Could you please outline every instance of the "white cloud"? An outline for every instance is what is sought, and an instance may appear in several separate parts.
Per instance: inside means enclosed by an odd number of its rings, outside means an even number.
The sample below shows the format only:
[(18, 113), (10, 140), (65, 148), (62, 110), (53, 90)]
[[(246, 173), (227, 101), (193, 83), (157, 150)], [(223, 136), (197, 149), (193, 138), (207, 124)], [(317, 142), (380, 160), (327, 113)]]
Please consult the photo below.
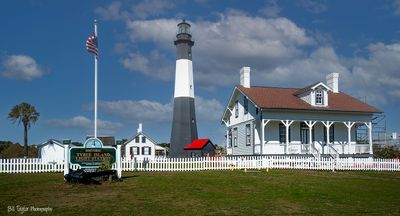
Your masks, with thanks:
[(395, 101), (400, 99), (400, 44), (394, 44), (386, 45), (382, 43), (378, 43), (369, 45), (366, 50), (366, 57), (344, 58), (340, 58), (336, 53), (334, 49), (330, 47), (321, 47), (312, 52), (309, 56), (298, 59), (287, 65), (283, 65), (276, 68), (270, 73), (265, 75), (264, 80), (267, 80), (270, 85), (274, 83), (284, 83), (288, 86), (300, 87), (315, 81), (325, 81), (325, 77), (328, 73), (335, 72), (340, 72), (339, 82), (340, 90), (349, 93), (354, 96), (361, 99), (366, 98), (368, 103), (383, 104), (389, 101)]
[(326, 1), (317, 0), (319, 1), (313, 0), (301, 0), (299, 1), (298, 2), (299, 6), (300, 6), (306, 10), (307, 11), (314, 14), (319, 14), (324, 12), (327, 10)]
[(393, 1), (394, 13), (396, 15), (400, 15), (400, 0), (395, 0)]
[(141, 73), (151, 77), (163, 80), (172, 80), (174, 77), (174, 65), (172, 64), (173, 60), (167, 62), (165, 55), (155, 50), (151, 52), (150, 56), (145, 56), (139, 53), (131, 53), (126, 57), (120, 60), (123, 66), (130, 71), (140, 72)]
[[(172, 118), (172, 114), (173, 108), (172, 102), (164, 104), (156, 101), (142, 100), (137, 101), (127, 100), (118, 100), (116, 101), (100, 101), (99, 105), (99, 109), (103, 112), (116, 117), (120, 118), (125, 121), (133, 122), (160, 123), (164, 123), (171, 122)], [(223, 110), (223, 106), (218, 100), (214, 99), (205, 99), (201, 97), (197, 96), (195, 99), (195, 106), (197, 119), (201, 119), (201, 121), (219, 120), (222, 114)]]
[[(48, 119), (47, 124), (53, 127), (62, 128), (76, 128), (85, 130), (85, 132), (89, 133), (93, 133), (94, 125), (93, 121), (83, 116), (76, 116), (69, 119), (55, 119), (49, 120)], [(123, 124), (98, 119), (98, 127), (99, 133), (103, 133), (104, 135), (109, 134), (113, 134), (115, 133), (123, 127)]]
[(157, 16), (165, 13), (170, 9), (174, 8), (175, 6), (172, 1), (162, 0), (145, 0), (143, 1), (132, 8), (133, 14), (134, 14), (140, 18), (146, 18), (150, 16)]
[(172, 108), (171, 104), (162, 104), (158, 102), (154, 101), (142, 100), (137, 101), (127, 100), (120, 100), (116, 101), (99, 101), (99, 109), (104, 112), (112, 116), (118, 117), (126, 121), (132, 121), (155, 122), (165, 122), (171, 119)]
[(104, 8), (102, 7), (98, 7), (95, 9), (95, 13), (99, 15), (105, 20), (118, 20), (128, 18), (128, 14), (126, 11), (122, 11), (121, 8), (122, 5), (121, 2), (115, 1), (117, 2), (113, 2), (108, 6)]
[(282, 8), (278, 5), (277, 0), (268, 0), (267, 2), (266, 0), (267, 6), (265, 7), (260, 9), (259, 12), (260, 13), (268, 17), (278, 17), (280, 12), (281, 12)]
[(175, 8), (175, 4), (171, 1), (163, 0), (144, 0), (138, 3), (136, 1), (135, 4), (129, 4), (123, 3), (119, 1), (114, 1), (109, 5), (105, 7), (99, 7), (95, 8), (95, 13), (99, 15), (102, 19), (107, 20), (111, 20), (115, 21), (115, 20), (138, 19), (144, 19), (150, 17), (156, 17), (166, 13), (171, 9)]
[(3, 64), (3, 69), (1, 73), (2, 76), (8, 79), (27, 80), (32, 80), (38, 78), (42, 76), (44, 72), (41, 68), (32, 57), (25, 55), (8, 55), (4, 60), (2, 66)]
[[(214, 22), (204, 21), (192, 22), (192, 30), (195, 41), (195, 47), (193, 48), (194, 70), (195, 81), (202, 87), (212, 88), (216, 86), (225, 86), (236, 83), (238, 70), (244, 65), (250, 65), (261, 72), (266, 72), (281, 64), (288, 63), (293, 59), (303, 55), (302, 47), (313, 45), (315, 42), (313, 38), (309, 37), (304, 29), (300, 28), (295, 24), (286, 18), (280, 18), (268, 19), (257, 17), (251, 17), (242, 13), (232, 12), (227, 15), (221, 15), (219, 20)], [(157, 74), (156, 78), (173, 80), (174, 66), (173, 60), (169, 60), (158, 53), (162, 52), (173, 53), (175, 48), (173, 42), (176, 32), (176, 24), (180, 21), (172, 19), (156, 19), (154, 20), (136, 20), (127, 22), (127, 27), (132, 43), (150, 42), (155, 43), (161, 50), (157, 51), (160, 58), (156, 61), (152, 60), (152, 54), (145, 56), (137, 54), (132, 54), (121, 63), (126, 67), (132, 65), (130, 69), (141, 73), (150, 75)], [(151, 62), (152, 70), (147, 69)], [(165, 65), (170, 65), (167, 71)], [(157, 63), (162, 61), (164, 65)]]

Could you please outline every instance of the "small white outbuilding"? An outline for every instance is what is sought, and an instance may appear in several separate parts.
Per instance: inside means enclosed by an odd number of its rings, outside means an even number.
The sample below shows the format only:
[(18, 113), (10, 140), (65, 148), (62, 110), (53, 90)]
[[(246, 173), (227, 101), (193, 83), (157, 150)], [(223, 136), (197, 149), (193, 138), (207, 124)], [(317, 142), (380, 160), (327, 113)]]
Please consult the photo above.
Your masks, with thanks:
[(62, 162), (64, 159), (64, 148), (63, 144), (59, 141), (54, 139), (50, 139), (38, 146), (38, 158), (40, 158), (44, 161), (49, 162)]

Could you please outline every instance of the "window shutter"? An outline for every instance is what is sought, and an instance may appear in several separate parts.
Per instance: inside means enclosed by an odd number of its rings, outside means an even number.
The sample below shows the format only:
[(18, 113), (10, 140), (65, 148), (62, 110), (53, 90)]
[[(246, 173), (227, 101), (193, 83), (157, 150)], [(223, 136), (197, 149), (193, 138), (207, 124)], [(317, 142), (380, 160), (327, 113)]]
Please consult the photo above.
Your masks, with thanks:
[(147, 155), (151, 155), (151, 147), (148, 147), (149, 151), (149, 154)]

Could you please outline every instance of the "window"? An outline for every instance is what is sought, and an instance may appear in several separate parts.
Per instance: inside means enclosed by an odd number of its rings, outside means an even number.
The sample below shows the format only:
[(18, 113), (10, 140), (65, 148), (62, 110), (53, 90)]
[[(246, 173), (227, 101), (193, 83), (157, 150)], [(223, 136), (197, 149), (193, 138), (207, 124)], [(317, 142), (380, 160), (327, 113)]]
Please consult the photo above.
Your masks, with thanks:
[[(286, 143), (286, 126), (282, 123), (280, 123), (279, 126), (279, 142), (282, 143)], [(291, 142), (291, 130), (289, 126), (289, 142)]]
[(142, 147), (142, 151), (143, 155), (150, 155), (151, 153), (151, 147)]
[(237, 100), (235, 103), (235, 118), (238, 118), (239, 114), (239, 105)]
[(256, 114), (257, 116), (259, 112), (259, 108), (256, 108), (255, 110)]
[(251, 129), (250, 131), (251, 126), (250, 124), (246, 124), (246, 146), (250, 146), (251, 144)]
[(315, 104), (318, 105), (323, 105), (324, 103), (324, 99), (323, 94), (324, 94), (323, 90), (319, 89), (318, 88), (315, 92)]
[(146, 143), (146, 137), (144, 136), (142, 136), (142, 143)]
[(237, 147), (238, 141), (238, 132), (237, 128), (234, 128), (233, 131), (233, 141), (234, 147)]
[(138, 136), (136, 137), (135, 138), (135, 143), (139, 143), (140, 139), (140, 137)]
[[(334, 126), (333, 123), (330, 127), (329, 132), (329, 141), (331, 144), (334, 140)], [(324, 140), (325, 144), (327, 142), (326, 127), (324, 129)]]
[(247, 114), (248, 112), (248, 101), (247, 97), (244, 97), (244, 114)]
[(286, 127), (282, 124), (284, 123), (280, 123), (279, 126), (279, 142), (282, 143), (286, 143)]
[(139, 155), (139, 147), (130, 147), (130, 154), (133, 155)]

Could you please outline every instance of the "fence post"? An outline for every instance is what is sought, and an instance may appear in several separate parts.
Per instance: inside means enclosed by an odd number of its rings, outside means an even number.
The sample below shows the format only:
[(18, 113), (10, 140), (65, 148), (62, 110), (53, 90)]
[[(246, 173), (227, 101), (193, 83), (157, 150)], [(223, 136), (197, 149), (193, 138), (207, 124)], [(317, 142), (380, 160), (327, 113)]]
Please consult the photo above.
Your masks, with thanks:
[(68, 144), (64, 144), (64, 176), (68, 174), (69, 172), (69, 159), (68, 152), (69, 146)]
[(121, 143), (119, 142), (117, 142), (117, 148), (116, 157), (117, 173), (117, 177), (120, 178), (122, 177), (122, 170), (121, 161), (122, 163), (121, 158)]

